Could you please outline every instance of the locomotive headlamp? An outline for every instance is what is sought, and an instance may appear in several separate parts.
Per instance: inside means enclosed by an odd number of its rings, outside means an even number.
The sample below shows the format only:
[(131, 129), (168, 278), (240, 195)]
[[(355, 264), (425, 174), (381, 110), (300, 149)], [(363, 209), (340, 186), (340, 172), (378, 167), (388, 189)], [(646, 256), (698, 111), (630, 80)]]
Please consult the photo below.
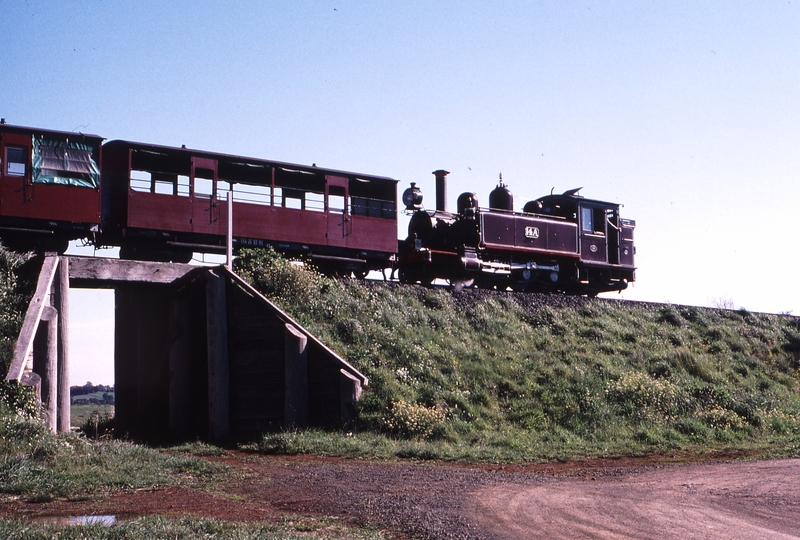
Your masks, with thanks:
[(421, 208), (423, 197), (421, 190), (417, 187), (415, 182), (411, 182), (411, 187), (406, 189), (403, 194), (402, 199), (403, 204), (405, 205), (407, 210), (417, 210)]

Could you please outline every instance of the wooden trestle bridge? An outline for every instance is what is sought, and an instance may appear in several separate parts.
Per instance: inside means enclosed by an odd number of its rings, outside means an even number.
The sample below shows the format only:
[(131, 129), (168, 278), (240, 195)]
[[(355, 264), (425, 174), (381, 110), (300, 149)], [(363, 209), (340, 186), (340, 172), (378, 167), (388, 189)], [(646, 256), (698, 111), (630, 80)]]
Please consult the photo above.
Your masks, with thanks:
[(115, 435), (142, 441), (201, 439), (216, 443), (253, 439), (264, 432), (309, 427), (346, 428), (354, 418), (356, 404), (368, 379), (225, 266), (209, 267), (46, 254), (16, 347), (13, 361), (6, 378), (35, 388), (52, 431), (70, 430), (69, 359), (69, 288), (113, 288), (115, 292)]

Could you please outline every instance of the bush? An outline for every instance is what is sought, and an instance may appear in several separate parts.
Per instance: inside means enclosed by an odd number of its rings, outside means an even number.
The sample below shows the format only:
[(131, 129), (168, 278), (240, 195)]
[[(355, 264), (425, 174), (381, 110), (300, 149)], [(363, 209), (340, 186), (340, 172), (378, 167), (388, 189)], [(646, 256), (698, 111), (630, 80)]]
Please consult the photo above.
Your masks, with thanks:
[(25, 280), (21, 271), (26, 262), (31, 259), (30, 254), (19, 254), (8, 250), (0, 244), (0, 373), (4, 379), (10, 366), (13, 355), (13, 348), (21, 327), (25, 312), (32, 293), (32, 283)]
[(403, 400), (399, 400), (392, 403), (392, 407), (381, 422), (383, 428), (390, 433), (411, 438), (428, 438), (446, 417), (446, 412), (443, 408), (435, 407), (427, 407), (423, 405), (409, 403)]
[(616, 404), (627, 414), (634, 414), (644, 416), (650, 416), (654, 415), (669, 416), (674, 412), (678, 393), (676, 387), (670, 381), (662, 379), (654, 379), (642, 372), (624, 372), (618, 380), (608, 382), (606, 390), (609, 401)]
[(115, 422), (113, 412), (100, 413), (99, 411), (93, 411), (85, 422), (77, 430), (88, 438), (97, 440), (104, 439), (109, 441), (113, 436)]

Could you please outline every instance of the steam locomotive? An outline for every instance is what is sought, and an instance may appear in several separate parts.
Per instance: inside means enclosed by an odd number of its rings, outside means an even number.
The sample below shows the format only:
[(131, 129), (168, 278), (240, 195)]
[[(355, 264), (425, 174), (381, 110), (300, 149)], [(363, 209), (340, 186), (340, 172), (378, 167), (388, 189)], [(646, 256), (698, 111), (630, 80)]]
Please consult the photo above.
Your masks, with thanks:
[(603, 292), (624, 290), (635, 278), (633, 233), (636, 222), (620, 217), (620, 204), (585, 198), (578, 194), (581, 188), (573, 189), (559, 195), (552, 194), (526, 203), (521, 213), (514, 212), (512, 192), (502, 182), (490, 193), (488, 210), (480, 208), (476, 194), (468, 192), (459, 195), (455, 214), (445, 210), (447, 170), (433, 172), (436, 176), (437, 201), (435, 210), (423, 210), (421, 190), (413, 184), (403, 193), (403, 203), (412, 214), (406, 240), (399, 243), (398, 258), (400, 282), (428, 284), (435, 279), (446, 279), (458, 287), (471, 286), (498, 288), (537, 292), (559, 292), (593, 295)]
[(436, 171), (437, 209), (424, 210), (421, 191), (414, 184), (402, 194), (406, 212), (411, 214), (407, 239), (398, 241), (397, 179), (191, 149), (125, 141), (109, 141), (94, 135), (8, 125), (0, 119), (0, 237), (5, 245), (16, 250), (66, 250), (69, 241), (82, 239), (98, 247), (118, 246), (121, 258), (187, 262), (194, 252), (224, 252), (228, 217), (226, 199), (231, 198), (234, 247), (268, 247), (309, 261), (327, 274), (364, 276), (372, 270), (393, 270), (402, 282), (429, 284), (439, 278), (455, 285), (506, 288), (529, 291), (559, 291), (572, 294), (592, 294), (623, 289), (634, 280), (633, 220), (621, 219), (618, 204), (583, 198), (574, 190), (528, 202), (521, 213), (514, 212), (512, 192), (502, 183), (490, 194), (488, 210), (480, 207), (475, 193), (459, 195), (455, 214), (445, 210), (447, 171)]

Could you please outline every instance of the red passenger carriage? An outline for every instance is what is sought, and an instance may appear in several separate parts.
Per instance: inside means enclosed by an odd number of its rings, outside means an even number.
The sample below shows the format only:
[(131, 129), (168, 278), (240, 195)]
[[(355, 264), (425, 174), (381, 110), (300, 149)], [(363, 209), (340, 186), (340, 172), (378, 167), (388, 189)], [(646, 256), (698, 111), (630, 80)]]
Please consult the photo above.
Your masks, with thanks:
[(187, 149), (113, 140), (104, 146), (102, 242), (121, 246), (121, 256), (133, 258), (187, 260), (193, 251), (210, 252), (224, 250), (227, 221), (227, 196), (232, 194), (234, 247), (274, 247), (278, 250), (303, 256), (324, 270), (363, 274), (370, 270), (390, 267), (397, 248), (397, 181), (390, 178)]
[(15, 126), (0, 122), (0, 235), (7, 246), (20, 250), (65, 250), (70, 239), (92, 238), (97, 233), (101, 215), (100, 174), (102, 137), (92, 135)]

